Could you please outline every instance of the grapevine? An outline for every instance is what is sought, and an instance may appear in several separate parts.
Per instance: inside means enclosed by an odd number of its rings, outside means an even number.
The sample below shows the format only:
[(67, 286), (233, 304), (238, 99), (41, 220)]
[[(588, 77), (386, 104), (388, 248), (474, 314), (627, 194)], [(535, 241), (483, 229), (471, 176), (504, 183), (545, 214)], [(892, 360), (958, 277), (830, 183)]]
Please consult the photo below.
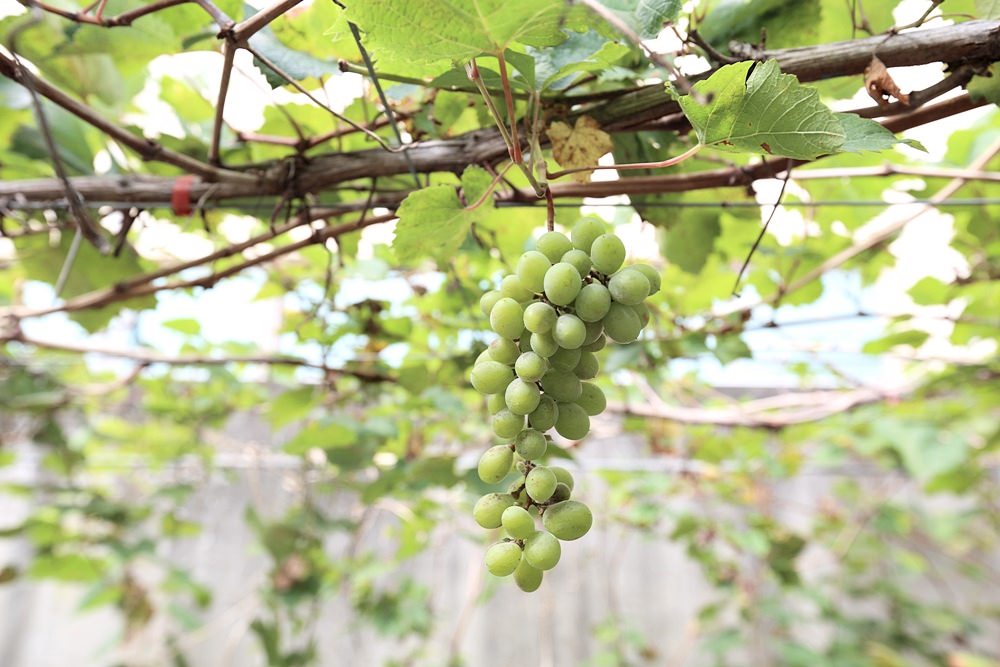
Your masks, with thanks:
[(600, 221), (586, 216), (573, 226), (569, 237), (557, 231), (546, 232), (518, 261), (515, 272), (502, 278), (497, 289), (485, 292), (479, 304), (497, 336), (475, 362), (470, 377), (474, 389), (486, 396), (494, 435), (504, 442), (487, 448), (478, 462), (478, 477), (488, 484), (501, 484), (515, 470), (517, 476), (505, 492), (492, 492), (480, 498), (473, 509), (474, 520), (484, 529), (503, 529), (504, 538), (487, 549), (484, 563), (491, 574), (501, 577), (513, 575), (516, 584), (527, 593), (540, 587), (544, 571), (555, 568), (561, 556), (561, 542), (579, 539), (589, 531), (594, 519), (588, 505), (572, 498), (574, 478), (567, 469), (546, 463), (556, 446), (551, 431), (570, 441), (582, 440), (590, 431), (590, 419), (606, 409), (605, 393), (593, 381), (601, 370), (597, 354), (611, 341), (624, 344), (636, 341), (650, 318), (644, 299), (660, 290), (660, 274), (647, 264), (624, 265), (626, 252), (623, 242)]

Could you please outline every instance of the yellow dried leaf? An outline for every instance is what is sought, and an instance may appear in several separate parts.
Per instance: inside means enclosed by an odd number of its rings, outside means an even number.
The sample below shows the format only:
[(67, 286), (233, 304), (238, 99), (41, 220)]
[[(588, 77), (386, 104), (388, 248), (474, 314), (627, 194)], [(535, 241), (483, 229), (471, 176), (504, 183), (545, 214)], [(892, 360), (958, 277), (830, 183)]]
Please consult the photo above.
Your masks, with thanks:
[[(612, 141), (609, 135), (601, 129), (597, 121), (588, 116), (580, 116), (572, 128), (565, 122), (557, 121), (550, 124), (547, 130), (547, 134), (552, 146), (553, 157), (562, 168), (567, 169), (597, 166), (599, 158), (613, 149)], [(573, 178), (580, 182), (589, 182), (592, 171), (573, 173)]]

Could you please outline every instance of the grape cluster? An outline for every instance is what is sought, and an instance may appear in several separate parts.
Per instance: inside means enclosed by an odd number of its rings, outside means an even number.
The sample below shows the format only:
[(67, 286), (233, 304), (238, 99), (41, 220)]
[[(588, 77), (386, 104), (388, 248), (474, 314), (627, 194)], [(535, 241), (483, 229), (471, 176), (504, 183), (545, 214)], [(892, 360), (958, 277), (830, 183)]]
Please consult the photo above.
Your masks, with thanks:
[[(478, 474), (485, 483), (498, 484), (515, 468), (520, 475), (505, 493), (489, 493), (476, 502), (473, 514), (477, 524), (488, 529), (503, 527), (508, 537), (488, 548), (485, 558), (487, 569), (496, 576), (512, 575), (521, 590), (534, 591), (541, 585), (543, 572), (556, 566), (561, 554), (560, 541), (577, 540), (588, 532), (594, 519), (588, 506), (571, 498), (575, 480), (565, 468), (538, 463), (554, 445), (549, 429), (570, 440), (582, 440), (590, 431), (590, 418), (604, 411), (607, 402), (600, 388), (592, 382), (601, 368), (596, 353), (605, 347), (607, 339), (621, 343), (635, 342), (650, 316), (643, 300), (660, 289), (660, 275), (644, 263), (623, 267), (626, 252), (622, 241), (597, 220), (585, 217), (572, 228), (570, 237), (555, 231), (540, 236), (534, 249), (521, 255), (515, 273), (502, 278), (499, 289), (485, 292), (479, 305), (498, 336), (478, 358), (470, 375), (474, 389), (487, 396), (494, 434), (505, 442), (484, 451), (478, 465)], [(536, 529), (536, 517), (541, 516), (543, 529)]]

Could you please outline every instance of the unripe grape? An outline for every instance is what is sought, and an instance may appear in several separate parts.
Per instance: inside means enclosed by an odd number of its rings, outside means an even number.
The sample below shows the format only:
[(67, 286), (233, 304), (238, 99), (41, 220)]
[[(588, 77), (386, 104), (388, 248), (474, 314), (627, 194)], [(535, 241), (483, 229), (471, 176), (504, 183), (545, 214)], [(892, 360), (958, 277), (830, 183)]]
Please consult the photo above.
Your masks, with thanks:
[[(595, 353), (605, 348), (607, 340), (603, 333), (591, 343), (586, 343), (581, 347), (581, 351)], [(603, 324), (602, 326), (602, 333), (603, 331)]]
[(575, 402), (590, 416), (595, 416), (600, 414), (606, 409), (607, 405), (606, 397), (601, 389), (595, 384), (588, 382), (583, 382), (580, 396)]
[(526, 539), (536, 532), (534, 519), (526, 509), (516, 506), (512, 506), (504, 511), (501, 519), (503, 528), (507, 531), (510, 536), (516, 539)]
[[(492, 422), (492, 427), (494, 432), (498, 437), (506, 439), (515, 437), (524, 427), (524, 417), (513, 413), (505, 407), (494, 415)], [(504, 400), (504, 405), (506, 405), (504, 394), (499, 394)]]
[(641, 323), (638, 316), (631, 307), (617, 303), (612, 303), (610, 310), (602, 321), (606, 335), (618, 343), (631, 343), (637, 339), (641, 331)]
[(561, 547), (558, 539), (550, 533), (543, 531), (536, 531), (525, 540), (523, 551), (523, 558), (531, 565), (540, 570), (549, 570), (556, 566), (561, 556)]
[(487, 396), (487, 408), (491, 415), (496, 415), (501, 410), (507, 409), (504, 397), (502, 393), (497, 394), (492, 394)]
[(635, 305), (640, 303), (649, 295), (650, 283), (642, 273), (630, 267), (622, 270), (612, 276), (609, 281), (608, 288), (613, 300), (624, 305)]
[(574, 247), (588, 253), (590, 252), (594, 240), (606, 232), (606, 225), (601, 221), (591, 217), (580, 219), (571, 230), (571, 235), (572, 243)]
[(533, 567), (522, 558), (521, 562), (518, 566), (514, 573), (514, 578), (515, 582), (520, 589), (525, 592), (533, 592), (539, 588), (543, 579), (543, 572)]
[(518, 276), (514, 274), (510, 274), (502, 279), (500, 289), (502, 295), (507, 298), (511, 298), (518, 302), (522, 302), (529, 301), (533, 296), (533, 292), (522, 283)]
[(473, 515), (474, 519), (482, 528), (491, 529), (500, 527), (502, 514), (505, 509), (516, 504), (515, 498), (510, 494), (491, 493), (481, 497), (476, 503), (473, 510)]
[(580, 380), (572, 373), (553, 370), (545, 374), (541, 381), (542, 387), (546, 394), (559, 403), (570, 403), (576, 400), (580, 395), (582, 388)]
[(576, 316), (571, 314), (562, 314), (558, 319), (553, 333), (553, 337), (560, 346), (567, 349), (577, 349), (582, 346), (586, 336), (586, 327), (582, 320)]
[(552, 336), (546, 333), (532, 333), (530, 339), (531, 349), (540, 356), (544, 358), (549, 358), (559, 350), (559, 346), (552, 337)]
[(560, 347), (548, 360), (551, 367), (557, 370), (567, 372), (572, 371), (579, 362), (580, 357), (582, 353), (579, 349), (571, 349)]
[(567, 500), (571, 497), (571, 491), (570, 487), (563, 483), (559, 482), (549, 502), (558, 503)]
[(639, 318), (640, 324), (644, 329), (647, 326), (650, 320), (650, 315), (648, 306), (644, 303), (640, 303), (630, 307), (636, 312), (636, 313)]
[(487, 484), (496, 484), (509, 474), (513, 460), (513, 450), (507, 445), (497, 445), (485, 451), (478, 462), (477, 471), (480, 479)]
[(523, 320), (525, 328), (530, 332), (535, 333), (549, 333), (555, 325), (557, 318), (557, 313), (551, 305), (540, 301), (531, 303), (524, 309)]
[(584, 340), (584, 346), (588, 345), (603, 337), (603, 324), (600, 320), (596, 322), (590, 322), (586, 323), (586, 336)]
[(547, 467), (537, 466), (528, 473), (525, 480), (525, 489), (530, 497), (536, 502), (544, 502), (550, 498), (553, 493), (558, 482), (554, 474)]
[(553, 265), (544, 276), (544, 292), (549, 301), (560, 306), (565, 306), (573, 302), (582, 287), (582, 280), (580, 274), (573, 265), (565, 262), (560, 262)]
[(620, 239), (614, 234), (604, 234), (595, 239), (590, 250), (590, 255), (595, 269), (605, 275), (611, 275), (621, 267), (626, 253), (624, 245)]
[(512, 341), (505, 338), (498, 338), (490, 343), (488, 350), (492, 360), (507, 365), (513, 364), (519, 355), (519, 350), (517, 344)]
[(542, 395), (538, 406), (533, 412), (528, 415), (528, 420), (529, 424), (532, 428), (542, 432), (546, 431), (554, 426), (557, 418), (557, 404), (550, 396)]
[(581, 277), (589, 274), (592, 264), (590, 256), (584, 251), (577, 249), (573, 249), (564, 254), (561, 261), (571, 264), (576, 268)]
[(495, 304), (490, 314), (490, 320), (491, 328), (502, 337), (513, 340), (519, 337), (523, 331), (523, 312), (521, 307), (514, 298), (504, 297)]
[(553, 231), (542, 235), (536, 242), (536, 246), (537, 250), (544, 254), (553, 264), (559, 262), (565, 253), (573, 248), (573, 245), (567, 237), (561, 233)]
[(555, 428), (558, 433), (569, 440), (579, 440), (585, 437), (589, 433), (590, 427), (590, 422), (589, 417), (584, 409), (576, 403), (560, 403), (558, 407), (559, 412), (556, 423)]
[(550, 469), (556, 477), (559, 483), (567, 485), (571, 491), (574, 487), (574, 479), (569, 470), (561, 466), (549, 466)]
[(543, 517), (543, 526), (559, 540), (568, 541), (577, 540), (589, 531), (593, 522), (593, 517), (589, 508), (583, 503), (572, 500), (568, 500), (546, 507)]
[(522, 255), (517, 264), (516, 273), (521, 285), (532, 293), (541, 293), (543, 289), (544, 279), (545, 274), (550, 267), (552, 263), (542, 252), (536, 251), (527, 251)]
[(490, 351), (488, 347), (479, 354), (475, 360), (473, 365), (474, 367), (484, 361), (491, 361), (493, 360), (490, 355)]
[(661, 277), (659, 272), (653, 267), (647, 264), (636, 264), (631, 267), (644, 275), (647, 279), (650, 285), (649, 295), (657, 294), (661, 287)]
[(477, 391), (483, 394), (494, 394), (504, 391), (514, 377), (513, 371), (507, 366), (495, 361), (484, 361), (474, 367), (470, 376), (471, 383)]
[(518, 455), (527, 460), (532, 460), (537, 459), (544, 455), (547, 447), (547, 442), (542, 432), (534, 429), (525, 429), (518, 434), (515, 441), (515, 447)]
[(508, 576), (514, 573), (520, 563), (522, 556), (521, 548), (515, 542), (501, 542), (493, 545), (487, 550), (485, 558), (486, 567), (489, 572), (495, 576), (502, 577)]
[(534, 352), (526, 352), (517, 357), (515, 364), (515, 371), (519, 378), (526, 381), (534, 382), (540, 379), (548, 369), (548, 364), (544, 358)]
[(606, 315), (611, 303), (611, 295), (607, 288), (602, 283), (594, 282), (583, 287), (575, 300), (576, 315), (585, 322), (598, 322)]
[(503, 296), (499, 290), (490, 290), (483, 294), (480, 300), (480, 307), (484, 315), (489, 316), (493, 307)]
[(540, 393), (538, 387), (532, 382), (527, 382), (519, 378), (515, 378), (508, 385), (505, 392), (505, 399), (509, 410), (516, 415), (526, 415), (533, 411), (537, 408), (540, 401)]
[(593, 353), (587, 352), (583, 352), (578, 363), (573, 372), (576, 376), (582, 380), (591, 379), (596, 377), (600, 368), (600, 364), (598, 358)]

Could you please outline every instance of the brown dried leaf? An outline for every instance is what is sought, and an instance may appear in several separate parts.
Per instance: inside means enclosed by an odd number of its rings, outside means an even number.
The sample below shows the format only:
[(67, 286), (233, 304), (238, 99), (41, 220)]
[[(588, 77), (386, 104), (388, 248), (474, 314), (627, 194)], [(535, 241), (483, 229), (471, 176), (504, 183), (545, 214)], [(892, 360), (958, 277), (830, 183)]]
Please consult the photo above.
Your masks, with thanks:
[[(562, 168), (567, 169), (597, 166), (599, 158), (613, 149), (612, 141), (609, 135), (601, 129), (596, 120), (586, 115), (579, 117), (572, 128), (565, 122), (557, 121), (550, 124), (547, 130), (548, 137), (552, 144), (553, 157)], [(591, 171), (572, 174), (573, 178), (580, 182), (589, 182)]]
[(878, 58), (873, 56), (872, 60), (864, 72), (866, 91), (880, 106), (888, 104), (890, 97), (895, 97), (904, 105), (909, 105), (909, 95), (902, 92), (889, 73), (883, 62)]

